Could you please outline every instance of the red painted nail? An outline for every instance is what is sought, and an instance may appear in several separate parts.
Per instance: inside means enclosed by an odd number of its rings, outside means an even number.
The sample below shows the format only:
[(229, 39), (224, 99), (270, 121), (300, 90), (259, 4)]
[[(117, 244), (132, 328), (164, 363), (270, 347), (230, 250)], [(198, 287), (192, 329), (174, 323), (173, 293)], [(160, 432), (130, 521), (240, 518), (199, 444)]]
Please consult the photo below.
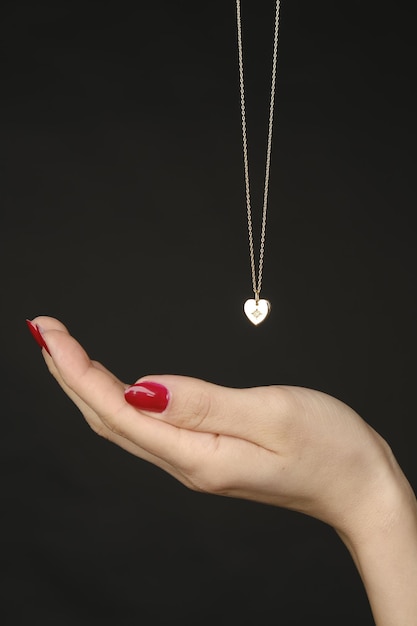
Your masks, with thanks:
[(51, 354), (45, 341), (42, 335), (38, 325), (33, 323), (33, 322), (26, 318), (26, 322), (29, 329), (32, 335), (40, 347), (45, 349), (48, 353), (49, 355)]
[(125, 398), (127, 402), (136, 408), (149, 411), (161, 413), (166, 409), (170, 398), (170, 394), (167, 388), (159, 383), (148, 381), (144, 381), (135, 384), (125, 390)]

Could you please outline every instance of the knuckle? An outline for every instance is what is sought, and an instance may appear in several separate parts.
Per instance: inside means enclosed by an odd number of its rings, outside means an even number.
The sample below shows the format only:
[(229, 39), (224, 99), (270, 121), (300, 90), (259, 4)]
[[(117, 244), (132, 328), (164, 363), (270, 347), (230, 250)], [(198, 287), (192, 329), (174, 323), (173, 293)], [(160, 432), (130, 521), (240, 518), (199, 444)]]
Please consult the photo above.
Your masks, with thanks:
[(217, 490), (213, 489), (212, 481), (206, 479), (208, 478), (200, 475), (192, 474), (191, 475), (187, 475), (185, 479), (185, 483), (189, 489), (195, 492), (211, 494), (215, 495)]
[(226, 472), (222, 471), (218, 465), (214, 466), (211, 464), (204, 464), (204, 466), (196, 462), (194, 467), (188, 467), (186, 474), (186, 482), (188, 487), (193, 491), (215, 495), (224, 496), (232, 495), (234, 486), (232, 483)]
[(294, 405), (294, 398), (292, 393), (287, 387), (278, 385), (273, 385), (269, 387), (269, 391), (271, 395), (270, 401), (274, 404), (274, 406), (279, 408), (280, 412), (285, 415), (292, 412)]
[(202, 390), (197, 394), (193, 393), (186, 402), (183, 413), (184, 415), (184, 422), (186, 422), (188, 427), (195, 429), (201, 429), (205, 421), (211, 412), (212, 406), (212, 400), (211, 395), (207, 390)]
[(229, 484), (227, 482), (223, 477), (210, 475), (205, 476), (201, 477), (201, 485), (205, 492), (209, 493), (213, 495), (228, 495), (231, 489)]
[(99, 420), (95, 420), (87, 419), (86, 417), (86, 420), (91, 429), (94, 433), (100, 437), (105, 439), (109, 439), (110, 437), (109, 429), (100, 421)]
[(227, 479), (223, 476), (216, 474), (209, 473), (198, 476), (198, 485), (200, 490), (206, 493), (219, 496), (229, 496), (232, 494), (233, 490), (232, 486)]
[(81, 409), (81, 412), (87, 424), (94, 433), (100, 437), (106, 439), (110, 439), (111, 435), (111, 431), (109, 429), (96, 413), (87, 408), (88, 409)]
[(116, 423), (110, 422), (101, 416), (94, 419), (88, 419), (86, 420), (92, 431), (101, 438), (116, 444), (122, 439), (129, 439), (125, 431)]
[(102, 420), (103, 426), (109, 433), (118, 437), (127, 438), (127, 434), (125, 430), (116, 416), (112, 415), (104, 415), (100, 416)]
[(283, 386), (272, 386), (268, 388), (269, 394), (269, 400), (271, 411), (279, 415), (279, 419), (281, 428), (293, 425), (294, 421), (294, 415), (300, 408), (297, 404), (297, 402), (291, 390)]
[(122, 414), (123, 412), (123, 407), (118, 408), (120, 409), (110, 413), (100, 413), (98, 416), (103, 427), (109, 434), (119, 437), (125, 438), (129, 438), (129, 433), (125, 426), (125, 421)]

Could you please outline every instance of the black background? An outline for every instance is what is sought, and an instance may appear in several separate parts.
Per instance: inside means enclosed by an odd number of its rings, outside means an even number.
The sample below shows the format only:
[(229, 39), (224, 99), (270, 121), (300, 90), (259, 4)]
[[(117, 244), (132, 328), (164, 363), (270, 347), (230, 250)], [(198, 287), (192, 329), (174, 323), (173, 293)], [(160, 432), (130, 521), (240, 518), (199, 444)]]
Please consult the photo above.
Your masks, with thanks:
[[(236, 387), (281, 383), (301, 385), (324, 390), (350, 404), (388, 440), (413, 486), (417, 486), (415, 399), (416, 350), (415, 243), (415, 41), (411, 3), (283, 1), (281, 11), (278, 88), (263, 293), (274, 306), (269, 320), (256, 329), (242, 315), (242, 304), (251, 294), (243, 183), (234, 2), (27, 1), (2, 2), (0, 26), (3, 45), (1, 115), (2, 182), (1, 187), (2, 399), (2, 623), (68, 626), (155, 624), (373, 624), (366, 597), (349, 555), (331, 528), (312, 519), (274, 507), (189, 492), (169, 476), (96, 437), (47, 372), (36, 347), (25, 328), (24, 318), (46, 313), (62, 320), (92, 355), (128, 382), (151, 373), (185, 374)], [(252, 194), (257, 234), (263, 182), (274, 2), (242, 2)]]

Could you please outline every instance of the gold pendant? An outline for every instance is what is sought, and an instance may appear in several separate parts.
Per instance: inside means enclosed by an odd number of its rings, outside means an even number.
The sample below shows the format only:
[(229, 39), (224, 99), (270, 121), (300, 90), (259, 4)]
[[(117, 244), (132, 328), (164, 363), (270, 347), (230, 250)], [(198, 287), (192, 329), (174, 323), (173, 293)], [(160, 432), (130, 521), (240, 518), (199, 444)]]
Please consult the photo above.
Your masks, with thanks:
[(271, 306), (269, 301), (264, 299), (254, 300), (256, 299), (248, 299), (244, 305), (244, 311), (247, 317), (254, 325), (258, 325), (266, 319), (270, 312)]

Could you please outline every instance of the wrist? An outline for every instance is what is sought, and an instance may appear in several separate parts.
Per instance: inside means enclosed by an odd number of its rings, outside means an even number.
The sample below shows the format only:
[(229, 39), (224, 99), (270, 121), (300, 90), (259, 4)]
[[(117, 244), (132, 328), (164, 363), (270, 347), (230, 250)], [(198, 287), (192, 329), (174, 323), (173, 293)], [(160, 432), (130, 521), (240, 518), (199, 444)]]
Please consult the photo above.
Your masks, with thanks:
[(415, 591), (417, 587), (417, 504), (415, 494), (390, 450), (385, 468), (381, 475), (381, 481), (363, 505), (356, 513), (345, 531), (336, 530), (352, 556), (365, 587), (377, 626), (414, 626), (417, 622), (417, 597)]

